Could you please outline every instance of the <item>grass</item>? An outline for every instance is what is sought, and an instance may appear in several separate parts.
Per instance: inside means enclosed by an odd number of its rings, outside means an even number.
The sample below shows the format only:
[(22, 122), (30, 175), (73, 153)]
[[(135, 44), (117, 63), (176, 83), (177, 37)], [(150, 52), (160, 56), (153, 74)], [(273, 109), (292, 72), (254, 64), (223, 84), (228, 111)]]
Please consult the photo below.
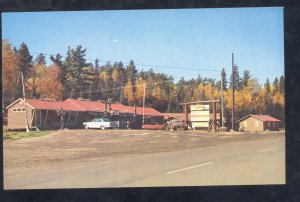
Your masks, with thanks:
[(17, 140), (25, 138), (32, 138), (37, 137), (44, 136), (53, 132), (55, 131), (30, 131), (29, 133), (25, 132), (9, 132), (4, 130), (3, 133), (3, 139), (6, 140)]

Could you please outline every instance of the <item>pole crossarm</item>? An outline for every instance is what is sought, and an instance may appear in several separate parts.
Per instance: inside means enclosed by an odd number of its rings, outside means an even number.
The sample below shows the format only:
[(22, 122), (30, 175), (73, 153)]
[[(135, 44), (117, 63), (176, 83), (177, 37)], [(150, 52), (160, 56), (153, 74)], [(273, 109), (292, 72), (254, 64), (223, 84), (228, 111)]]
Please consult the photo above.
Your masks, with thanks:
[(214, 103), (212, 102), (217, 103), (221, 102), (218, 100), (217, 100), (209, 100), (205, 101), (198, 101), (192, 102), (180, 103), (180, 105), (188, 105), (193, 104), (208, 103)]

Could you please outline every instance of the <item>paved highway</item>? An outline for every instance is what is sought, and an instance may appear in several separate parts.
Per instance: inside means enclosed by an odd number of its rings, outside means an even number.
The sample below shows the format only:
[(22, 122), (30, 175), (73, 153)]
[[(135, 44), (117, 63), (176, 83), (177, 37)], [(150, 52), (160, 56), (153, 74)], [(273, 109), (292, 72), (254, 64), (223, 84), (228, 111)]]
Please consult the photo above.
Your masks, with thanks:
[(179, 151), (168, 152), (103, 158), (96, 161), (83, 160), (81, 165), (76, 167), (59, 169), (52, 169), (35, 173), (29, 173), (25, 175), (4, 177), (4, 189), (27, 189), (60, 188), (82, 188), (105, 187), (144, 187), (167, 186), (198, 186), (221, 185), (242, 185), (265, 184), (285, 184), (285, 145), (284, 136), (279, 137), (265, 140), (258, 140), (232, 143), (220, 146), (215, 146)]

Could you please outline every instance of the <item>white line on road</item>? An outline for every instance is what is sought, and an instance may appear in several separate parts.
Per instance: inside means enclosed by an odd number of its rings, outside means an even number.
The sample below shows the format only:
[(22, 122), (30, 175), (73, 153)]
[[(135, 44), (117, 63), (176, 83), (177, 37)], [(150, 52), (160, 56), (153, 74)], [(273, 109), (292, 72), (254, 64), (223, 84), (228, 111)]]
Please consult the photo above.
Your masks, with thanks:
[(264, 152), (272, 150), (279, 149), (281, 147), (274, 147), (276, 148), (271, 148), (263, 150), (260, 150), (260, 152)]
[(165, 173), (165, 174), (169, 175), (167, 174), (171, 174), (179, 172), (186, 170), (192, 169), (198, 167), (208, 165), (213, 164), (213, 162), (208, 162), (206, 163), (205, 163), (193, 166), (181, 169), (172, 171)]

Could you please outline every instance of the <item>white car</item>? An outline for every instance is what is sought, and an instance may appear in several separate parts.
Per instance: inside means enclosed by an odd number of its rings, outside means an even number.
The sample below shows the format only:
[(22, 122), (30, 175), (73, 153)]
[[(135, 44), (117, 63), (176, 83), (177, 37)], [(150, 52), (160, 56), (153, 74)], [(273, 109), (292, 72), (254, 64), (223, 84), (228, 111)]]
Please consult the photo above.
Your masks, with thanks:
[(116, 124), (108, 119), (106, 118), (96, 118), (94, 119), (90, 122), (84, 122), (83, 124), (86, 130), (87, 129), (92, 128), (97, 129), (101, 129), (103, 130), (109, 128), (116, 128)]

